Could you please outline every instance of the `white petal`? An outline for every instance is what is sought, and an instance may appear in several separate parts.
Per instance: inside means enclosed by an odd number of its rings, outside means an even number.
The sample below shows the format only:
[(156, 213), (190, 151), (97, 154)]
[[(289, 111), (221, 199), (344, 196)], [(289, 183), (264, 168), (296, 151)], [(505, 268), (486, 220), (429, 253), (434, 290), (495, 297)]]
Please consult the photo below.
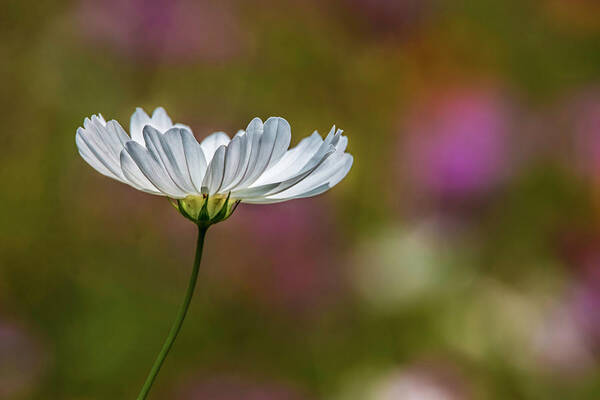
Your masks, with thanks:
[(308, 138), (307, 142), (300, 150), (297, 154), (292, 153), (286, 157), (288, 165), (279, 166), (279, 163), (272, 167), (273, 171), (268, 171), (265, 173), (266, 177), (256, 182), (251, 187), (260, 183), (264, 184), (272, 181), (274, 176), (280, 179), (286, 180), (303, 173), (312, 170), (317, 166), (323, 162), (324, 158), (328, 157), (335, 149), (334, 143), (338, 143), (342, 131), (339, 130), (334, 134), (335, 128), (334, 126), (325, 139), (324, 141), (316, 131)]
[(230, 141), (229, 137), (226, 133), (222, 132), (215, 132), (204, 139), (200, 144), (204, 153), (206, 161), (209, 163), (218, 148), (223, 145), (227, 145)]
[(242, 202), (250, 204), (271, 204), (291, 200), (315, 196), (324, 193), (342, 180), (350, 170), (353, 163), (353, 157), (349, 154), (344, 154), (343, 159), (344, 157), (343, 163), (339, 164), (339, 169), (332, 175), (328, 182), (320, 185), (307, 191), (294, 195), (284, 192), (278, 195), (259, 198), (245, 199)]
[(260, 139), (257, 157), (252, 169), (244, 180), (245, 185), (250, 185), (260, 177), (260, 176), (269, 166), (274, 164), (281, 159), (289, 145), (291, 134), (289, 124), (282, 118), (272, 117), (267, 120), (263, 126), (263, 132)]
[(201, 193), (202, 183), (204, 177), (207, 169), (207, 163), (203, 152), (200, 145), (190, 131), (184, 129), (181, 132), (186, 161), (189, 174), (194, 187), (197, 193)]
[(163, 107), (157, 107), (154, 111), (151, 120), (150, 124), (162, 133), (171, 128), (173, 125), (171, 118), (168, 115)]
[(323, 142), (312, 157), (305, 164), (302, 169), (304, 170), (312, 168), (315, 164), (320, 163), (325, 154), (330, 152), (332, 148), (335, 149), (335, 145), (338, 143), (341, 136), (342, 131), (339, 130), (335, 133), (333, 133), (335, 129), (335, 125), (329, 133)]
[[(164, 135), (150, 125), (146, 125), (143, 130), (143, 133), (146, 147), (150, 153), (164, 169), (178, 188), (185, 192), (191, 193), (195, 191), (189, 177), (187, 171), (187, 167), (185, 167), (185, 172), (182, 170), (176, 160), (174, 152), (170, 149), (169, 145), (165, 142)], [(174, 131), (179, 131), (179, 128), (174, 128)]]
[(215, 152), (213, 157), (208, 166), (208, 168), (202, 184), (203, 189), (203, 193), (205, 192), (211, 195), (217, 193), (222, 184), (224, 171), (224, 162), (226, 150), (226, 146), (222, 145)]
[(130, 140), (129, 136), (126, 133), (117, 121), (112, 120), (105, 124), (105, 132), (104, 141), (115, 155), (118, 156), (123, 149), (126, 142)]
[(240, 179), (237, 179), (236, 187), (239, 189), (246, 187), (250, 181), (251, 175), (254, 169), (258, 158), (260, 147), (260, 142), (263, 131), (263, 122), (258, 118), (254, 118), (247, 127), (245, 136), (247, 143), (247, 160), (244, 164), (243, 169), (243, 173)]
[(193, 132), (190, 126), (180, 123), (176, 123), (172, 126), (174, 127), (181, 128), (188, 130), (188, 131), (193, 134)]
[(76, 135), (76, 143), (80, 153), (86, 162), (102, 174), (120, 181), (126, 181), (120, 169), (119, 154), (122, 150), (125, 142), (130, 139), (125, 132), (115, 120), (111, 121), (107, 124), (101, 115), (94, 115), (90, 118), (84, 118), (84, 128), (78, 128)]
[(111, 173), (110, 177), (119, 180), (123, 180), (123, 176), (120, 170), (120, 163), (109, 145), (105, 144), (105, 140), (107, 135), (106, 128), (96, 121), (86, 124), (88, 128), (79, 128), (76, 135), (78, 135), (85, 144), (87, 148), (94, 158), (104, 166)]
[(289, 123), (285, 119), (278, 117), (269, 117), (265, 123), (263, 129), (263, 135), (274, 136), (274, 141), (269, 160), (265, 168), (266, 169), (276, 164), (284, 155), (288, 149), (291, 141), (291, 129)]
[(227, 146), (226, 149), (223, 180), (220, 188), (225, 188), (231, 184), (234, 179), (238, 176), (240, 165), (243, 160), (241, 159), (245, 154), (246, 140), (241, 136), (235, 136)]
[(85, 161), (97, 171), (102, 174), (113, 179), (118, 179), (110, 170), (105, 167), (103, 163), (99, 161), (99, 160), (94, 154), (85, 142), (78, 131), (76, 134), (76, 145), (78, 149), (79, 153)]
[(301, 140), (298, 145), (286, 152), (280, 161), (265, 171), (253, 185), (260, 185), (272, 182), (281, 181), (297, 175), (317, 151), (323, 142), (321, 136), (315, 131), (312, 135)]
[(93, 115), (92, 118), (93, 119), (94, 117), (98, 118), (98, 119), (101, 123), (101, 124), (105, 126), (106, 124), (106, 122), (103, 116), (101, 115), (103, 114), (98, 113), (97, 115)]
[(336, 185), (347, 175), (351, 168), (353, 164), (354, 159), (351, 154), (345, 153), (343, 157), (344, 157), (344, 162), (342, 166), (329, 180), (328, 184), (330, 187), (334, 187)]
[(233, 190), (231, 193), (232, 198), (240, 199), (244, 202), (249, 199), (260, 198), (265, 198), (268, 193), (278, 188), (281, 183), (277, 182), (273, 183), (251, 188), (245, 188), (237, 190)]
[(320, 167), (321, 164), (325, 162), (329, 155), (330, 155), (334, 152), (333, 150), (324, 156), (319, 164), (315, 164), (311, 169), (304, 170), (297, 174), (282, 181), (278, 182), (270, 183), (258, 186), (253, 186), (248, 188), (236, 190), (232, 192), (232, 197), (242, 199), (245, 201), (252, 198), (263, 197), (268, 197), (286, 190), (302, 181), (314, 172), (313, 171)]
[(256, 117), (251, 120), (246, 129), (246, 132), (253, 132), (257, 134), (262, 134), (264, 125), (261, 119), (257, 117)]
[(163, 148), (168, 160), (164, 163), (170, 165), (169, 170), (173, 170), (173, 178), (176, 183), (186, 191), (192, 193), (196, 191), (190, 175), (187, 163), (182, 136), (184, 132), (189, 133), (187, 130), (178, 128), (171, 128), (161, 135), (159, 135)]
[(121, 167), (124, 175), (127, 179), (128, 183), (135, 188), (142, 191), (153, 194), (163, 195), (145, 176), (131, 157), (125, 148), (123, 149), (120, 154)]
[[(353, 157), (345, 152), (342, 156), (332, 160), (330, 164), (328, 159), (317, 169), (301, 182), (287, 190), (269, 197), (275, 199), (308, 197), (319, 194), (327, 190), (339, 182), (348, 172), (353, 162)], [(315, 191), (316, 188), (320, 190)]]
[[(253, 143), (255, 137), (254, 133), (247, 134), (245, 131), (238, 131), (234, 139), (239, 137), (240, 143), (240, 158), (237, 170), (234, 175), (231, 181), (223, 184), (220, 190), (226, 192), (237, 187), (246, 174), (252, 151)], [(255, 138), (256, 146), (258, 145), (258, 137)]]
[(158, 160), (145, 147), (134, 141), (130, 141), (125, 145), (126, 149), (133, 160), (147, 179), (158, 189), (163, 193), (173, 198), (184, 198), (187, 194), (176, 185)]
[(132, 139), (141, 144), (144, 144), (143, 134), (143, 130), (144, 126), (150, 124), (151, 120), (147, 114), (142, 108), (138, 107), (131, 117), (130, 122), (130, 135)]
[(313, 196), (322, 193), (335, 185), (347, 174), (351, 167), (353, 160), (352, 156), (344, 152), (347, 146), (348, 140), (346, 137), (340, 135), (342, 131), (338, 131), (334, 136), (328, 136), (330, 142), (338, 144), (334, 153), (324, 159), (323, 158), (317, 166), (313, 165), (309, 171), (303, 175), (296, 175), (301, 178), (289, 179), (276, 188), (268, 192), (260, 193), (259, 191), (249, 192), (231, 193), (242, 198), (242, 202), (251, 203), (268, 203), (275, 201)]
[(328, 190), (336, 185), (347, 175), (351, 168), (353, 163), (353, 156), (349, 154), (344, 154), (343, 160), (340, 164), (336, 172), (329, 178), (328, 182), (296, 196), (293, 198), (304, 198), (318, 195)]

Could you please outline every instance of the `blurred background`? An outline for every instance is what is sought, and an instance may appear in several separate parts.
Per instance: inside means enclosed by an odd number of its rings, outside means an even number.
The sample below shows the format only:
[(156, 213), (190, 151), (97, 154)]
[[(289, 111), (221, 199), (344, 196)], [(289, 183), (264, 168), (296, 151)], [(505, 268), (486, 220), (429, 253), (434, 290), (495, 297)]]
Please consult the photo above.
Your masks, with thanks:
[(127, 126), (134, 108), (164, 106), (175, 120), (191, 125), (198, 140), (218, 129), (234, 133), (255, 117), (281, 116), (291, 121), (293, 144), (316, 129), (325, 134), (334, 123), (346, 131), (355, 163), (348, 177), (326, 195), (269, 206), (241, 205), (232, 217), (209, 232), (197, 293), (184, 328), (151, 393), (151, 399), (354, 400), (600, 399), (600, 5), (595, 0), (484, 0), (468, 2), (433, 0), (352, 0), (316, 1), (75, 0), (58, 2), (7, 1), (0, 8), (1, 117), (5, 127), (0, 135), (0, 399), (134, 399), (170, 327), (186, 286), (194, 252), (195, 228), (162, 198), (148, 195), (97, 174), (77, 154), (74, 136), (84, 117), (98, 112)]

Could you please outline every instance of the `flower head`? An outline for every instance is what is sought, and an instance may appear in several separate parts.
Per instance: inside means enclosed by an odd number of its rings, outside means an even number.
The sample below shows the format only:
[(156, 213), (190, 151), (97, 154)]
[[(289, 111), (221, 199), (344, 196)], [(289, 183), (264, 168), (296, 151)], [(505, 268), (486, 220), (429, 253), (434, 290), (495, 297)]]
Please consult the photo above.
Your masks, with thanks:
[(76, 142), (80, 155), (98, 172), (145, 192), (168, 197), (183, 215), (199, 224), (209, 225), (229, 217), (239, 202), (265, 204), (318, 195), (337, 184), (351, 169), (353, 157), (345, 151), (348, 141), (334, 125), (324, 140), (316, 131), (290, 150), (291, 132), (289, 123), (284, 118), (272, 117), (264, 121), (255, 117), (245, 130), (239, 130), (232, 139), (225, 132), (215, 132), (199, 143), (187, 125), (174, 124), (163, 108), (156, 108), (151, 117), (139, 107), (131, 116), (130, 137), (116, 120), (106, 122), (100, 114), (86, 118), (82, 127), (77, 129)]

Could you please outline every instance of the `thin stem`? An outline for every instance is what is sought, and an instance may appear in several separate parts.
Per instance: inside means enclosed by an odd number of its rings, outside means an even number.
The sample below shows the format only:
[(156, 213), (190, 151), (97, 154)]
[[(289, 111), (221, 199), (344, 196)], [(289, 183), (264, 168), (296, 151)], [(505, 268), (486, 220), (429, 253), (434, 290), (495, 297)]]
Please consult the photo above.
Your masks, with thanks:
[(203, 227), (199, 226), (195, 258), (186, 294), (183, 303), (180, 308), (175, 321), (168, 336), (165, 341), (163, 346), (155, 361), (151, 370), (136, 400), (145, 400), (160, 370), (162, 365), (170, 350), (181, 328), (189, 307), (195, 289), (203, 248), (207, 227)]

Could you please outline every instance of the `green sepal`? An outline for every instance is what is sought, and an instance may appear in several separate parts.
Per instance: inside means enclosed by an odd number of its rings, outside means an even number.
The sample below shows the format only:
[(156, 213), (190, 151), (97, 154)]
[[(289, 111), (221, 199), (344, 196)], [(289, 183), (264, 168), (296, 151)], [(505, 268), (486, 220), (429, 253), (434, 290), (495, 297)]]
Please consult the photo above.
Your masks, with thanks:
[(230, 191), (227, 196), (227, 197), (223, 203), (223, 204), (218, 213), (215, 215), (215, 219), (221, 221), (225, 219), (227, 215), (228, 209), (228, 205), (230, 197)]
[(231, 215), (239, 203), (239, 200), (232, 200), (229, 192), (226, 197), (222, 196), (210, 196), (205, 194), (194, 196), (189, 196), (183, 199), (174, 200), (170, 199), (172, 205), (185, 217), (200, 226), (206, 227), (226, 219)]
[(197, 216), (197, 222), (201, 222), (205, 223), (210, 221), (210, 216), (208, 211), (209, 195), (201, 195), (204, 200), (202, 204), (201, 208)]

